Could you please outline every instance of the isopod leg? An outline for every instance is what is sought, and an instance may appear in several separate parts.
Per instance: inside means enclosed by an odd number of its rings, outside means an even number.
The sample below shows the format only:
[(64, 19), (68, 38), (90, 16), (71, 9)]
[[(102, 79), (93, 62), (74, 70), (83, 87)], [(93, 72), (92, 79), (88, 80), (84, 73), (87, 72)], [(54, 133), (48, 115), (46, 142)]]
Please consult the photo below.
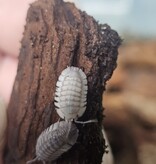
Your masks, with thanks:
[(93, 123), (97, 123), (99, 121), (96, 119), (91, 119), (93, 120), (83, 121), (79, 121), (75, 120), (74, 122), (76, 123), (83, 124)]
[(31, 164), (35, 162), (36, 160), (37, 162), (37, 157), (32, 160), (26, 162), (26, 164)]

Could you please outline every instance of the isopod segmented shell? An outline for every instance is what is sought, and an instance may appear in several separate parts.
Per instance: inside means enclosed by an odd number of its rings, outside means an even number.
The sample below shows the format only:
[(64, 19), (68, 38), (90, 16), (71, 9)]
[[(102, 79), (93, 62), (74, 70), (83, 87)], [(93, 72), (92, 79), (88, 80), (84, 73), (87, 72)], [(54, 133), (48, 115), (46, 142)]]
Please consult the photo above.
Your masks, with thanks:
[(68, 67), (62, 71), (61, 75), (60, 75), (56, 84), (55, 101), (56, 110), (59, 116), (64, 119), (67, 120), (75, 120), (79, 117), (82, 116), (86, 109), (86, 100), (88, 87), (87, 84), (87, 79), (85, 73), (80, 69), (76, 67)]
[(27, 164), (30, 164), (38, 160), (42, 161), (43, 163), (47, 162), (54, 161), (58, 158), (65, 152), (69, 150), (76, 142), (78, 137), (78, 130), (76, 126), (72, 122), (62, 121), (61, 122), (57, 122), (53, 124), (48, 128), (42, 132), (37, 140), (36, 149), (36, 158), (32, 160), (27, 162)]

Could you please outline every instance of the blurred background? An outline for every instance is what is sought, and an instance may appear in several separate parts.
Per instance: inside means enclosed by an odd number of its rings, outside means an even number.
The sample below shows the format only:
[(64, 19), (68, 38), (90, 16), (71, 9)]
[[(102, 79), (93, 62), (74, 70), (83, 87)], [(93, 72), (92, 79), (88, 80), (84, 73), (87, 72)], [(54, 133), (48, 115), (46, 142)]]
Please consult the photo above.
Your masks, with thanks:
[(77, 6), (92, 16), (101, 23), (107, 23), (114, 29), (117, 31), (123, 40), (123, 43), (119, 50), (118, 65), (112, 77), (107, 84), (106, 91), (103, 96), (103, 106), (105, 107), (104, 114), (105, 115), (104, 124), (112, 149), (115, 160), (115, 164), (156, 164), (156, 1), (154, 0), (102, 0), (94, 1), (96, 0), (77, 0), (76, 2)]

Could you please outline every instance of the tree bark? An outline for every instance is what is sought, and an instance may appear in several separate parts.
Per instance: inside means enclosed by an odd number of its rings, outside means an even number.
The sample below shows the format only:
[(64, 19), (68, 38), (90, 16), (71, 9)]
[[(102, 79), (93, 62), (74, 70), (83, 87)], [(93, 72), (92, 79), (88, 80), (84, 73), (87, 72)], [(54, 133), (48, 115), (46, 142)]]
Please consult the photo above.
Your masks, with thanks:
[(23, 164), (27, 161), (35, 157), (35, 146), (37, 138), (42, 131), (50, 125), (58, 120), (58, 116), (55, 110), (54, 103), (54, 97), (55, 87), (59, 74), (68, 66), (75, 66), (83, 69), (83, 70), (87, 76), (88, 83), (87, 108), (86, 113), (79, 119), (84, 121), (97, 118), (99, 123), (86, 124), (84, 125), (77, 125), (79, 130), (79, 137), (77, 142), (73, 148), (61, 156), (56, 162), (60, 164), (64, 163), (81, 164), (100, 164), (105, 150), (105, 143), (101, 132), (103, 116), (102, 99), (102, 94), (105, 88), (106, 81), (110, 78), (116, 66), (116, 62), (118, 53), (118, 48), (121, 42), (121, 40), (117, 33), (107, 25), (101, 25), (96, 22), (94, 18), (79, 10), (71, 3), (66, 3), (61, 0), (39, 0), (30, 6), (27, 16), (25, 29), (20, 52), (18, 69), (8, 110), (8, 132), (5, 159), (5, 164)]

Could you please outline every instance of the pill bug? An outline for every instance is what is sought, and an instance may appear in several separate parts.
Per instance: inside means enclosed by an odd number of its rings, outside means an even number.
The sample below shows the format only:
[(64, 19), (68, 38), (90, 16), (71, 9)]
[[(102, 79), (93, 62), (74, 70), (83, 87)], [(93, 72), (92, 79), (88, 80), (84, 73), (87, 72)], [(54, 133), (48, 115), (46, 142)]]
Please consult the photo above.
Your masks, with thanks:
[(68, 67), (62, 71), (61, 75), (60, 75), (56, 84), (55, 101), (56, 110), (59, 116), (64, 119), (69, 121), (76, 120), (77, 118), (82, 116), (86, 109), (86, 100), (88, 87), (87, 84), (87, 79), (85, 74), (80, 68), (74, 67)]
[(61, 122), (57, 122), (53, 124), (48, 128), (43, 131), (40, 135), (37, 140), (36, 147), (36, 158), (35, 158), (32, 160), (27, 162), (26, 164), (30, 164), (36, 161), (41, 161), (45, 164), (46, 162), (50, 162), (54, 161), (58, 158), (65, 152), (67, 151), (75, 144), (78, 137), (78, 130), (76, 126), (72, 122), (62, 121)]

